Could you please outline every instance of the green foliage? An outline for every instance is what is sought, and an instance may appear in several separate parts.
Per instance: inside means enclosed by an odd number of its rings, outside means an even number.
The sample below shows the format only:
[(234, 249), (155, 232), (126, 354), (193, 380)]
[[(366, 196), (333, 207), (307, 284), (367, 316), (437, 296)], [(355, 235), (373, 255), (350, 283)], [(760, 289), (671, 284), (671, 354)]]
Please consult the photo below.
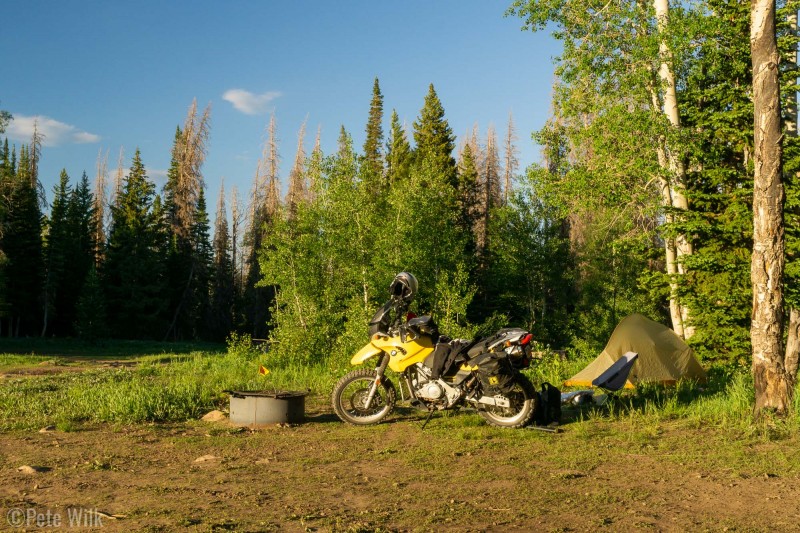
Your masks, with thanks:
[(213, 248), (213, 256), (210, 311), (207, 320), (208, 335), (213, 339), (222, 339), (232, 330), (234, 317), (235, 284), (232, 260), (231, 239), (228, 229), (227, 214), (225, 204), (224, 189), (221, 189), (215, 225)]
[(9, 112), (4, 110), (0, 110), (0, 134), (4, 133), (7, 126), (12, 119), (13, 121), (13, 116)]
[(160, 202), (155, 195), (155, 186), (148, 178), (137, 149), (122, 191), (115, 205), (111, 206), (112, 219), (103, 273), (103, 283), (106, 290), (106, 301), (111, 331), (114, 336), (124, 338), (151, 338), (163, 331), (161, 317), (166, 304), (164, 297), (160, 243)]
[(390, 133), (386, 148), (386, 165), (387, 181), (393, 185), (401, 182), (407, 177), (412, 155), (411, 148), (401, 124), (396, 110), (393, 110), (391, 116)]
[(334, 367), (342, 366), (366, 340), (367, 324), (375, 309), (389, 297), (385, 289), (397, 271), (412, 271), (421, 281), (420, 295), (415, 305), (423, 313), (430, 313), (453, 333), (467, 332), (466, 309), (473, 291), (468, 279), (464, 253), (464, 235), (457, 225), (456, 192), (449, 180), (425, 159), (417, 163), (402, 184), (396, 183), (383, 198), (375, 198), (370, 185), (370, 169), (357, 163), (349, 136), (343, 131), (338, 154), (325, 160), (311, 202), (298, 208), (295, 218), (290, 223), (285, 216), (276, 221), (262, 249), (260, 268), (264, 275), (262, 285), (277, 287), (273, 316), (273, 329), (270, 335), (272, 356), (283, 361), (309, 363), (325, 361)]
[(688, 271), (681, 291), (693, 310), (692, 322), (698, 331), (689, 341), (703, 359), (738, 362), (748, 359), (750, 354), (749, 334), (751, 297), (750, 278), (750, 253), (752, 246), (752, 166), (748, 159), (752, 146), (751, 68), (748, 36), (750, 8), (745, 3), (712, 1), (707, 4), (717, 15), (703, 18), (697, 33), (697, 58), (686, 71), (687, 81), (683, 96), (683, 117), (685, 125), (695, 132), (688, 146), (689, 170), (687, 181), (692, 213), (678, 226), (694, 236), (695, 253), (684, 262)]
[(445, 178), (454, 187), (457, 173), (455, 160), (453, 156), (455, 137), (446, 119), (443, 106), (432, 84), (430, 84), (420, 115), (414, 123), (414, 138), (416, 145), (414, 158), (417, 167), (429, 166), (431, 171)]
[(41, 331), (42, 288), (44, 272), (42, 249), (42, 216), (39, 203), (38, 182), (32, 175), (28, 148), (24, 145), (20, 150), (19, 164), (15, 165), (13, 153), (5, 162), (7, 166), (3, 187), (5, 206), (2, 224), (3, 233), (0, 237), (0, 246), (5, 256), (6, 297), (8, 308), (8, 335), (38, 335)]
[(383, 174), (383, 164), (381, 152), (381, 146), (383, 142), (383, 132), (382, 128), (383, 112), (383, 97), (381, 93), (377, 76), (374, 81), (372, 99), (370, 103), (369, 116), (366, 128), (366, 135), (364, 149), (365, 165), (372, 174), (372, 179), (379, 180)]
[(246, 333), (241, 334), (236, 332), (231, 332), (226, 339), (227, 353), (229, 356), (246, 359), (254, 359), (263, 353), (254, 344), (251, 336)]
[(75, 325), (75, 330), (80, 338), (89, 342), (95, 342), (108, 336), (108, 329), (105, 298), (96, 268), (93, 264), (86, 276), (77, 305), (77, 321)]
[(74, 281), (86, 279), (90, 268), (94, 266), (96, 245), (93, 229), (93, 222), (95, 215), (94, 199), (89, 187), (88, 177), (84, 173), (76, 188), (72, 189), (66, 171), (62, 169), (59, 184), (55, 187), (44, 251), (46, 272), (45, 283), (45, 316), (47, 320), (45, 332), (63, 336), (73, 335), (76, 318), (76, 305), (81, 294), (81, 284)]
[[(622, 314), (634, 310), (657, 319), (665, 319), (670, 280), (678, 284), (676, 299), (689, 310), (690, 324), (697, 333), (689, 340), (702, 359), (737, 364), (749, 357), (750, 281), (753, 109), (749, 34), (750, 4), (738, 1), (716, 0), (671, 4), (667, 24), (659, 27), (652, 4), (637, 2), (577, 2), (572, 0), (515, 1), (507, 13), (522, 17), (528, 30), (551, 29), (564, 48), (558, 59), (553, 118), (535, 137), (545, 148), (547, 170), (536, 173), (538, 196), (546, 205), (556, 207), (570, 224), (570, 237), (577, 267), (576, 334), (583, 341), (599, 345)], [(786, 138), (787, 202), (787, 298), (791, 305), (797, 295), (793, 281), (798, 274), (797, 258), (797, 139)], [(796, 2), (783, 2), (779, 32), (785, 118), (796, 95), (796, 38), (788, 26), (786, 14), (797, 12)], [(664, 240), (683, 235), (690, 241), (694, 251), (680, 261), (681, 274), (671, 279), (664, 272)], [(671, 126), (664, 116), (664, 88), (658, 72), (665, 61), (675, 75), (681, 127)], [(689, 201), (689, 211), (666, 208), (658, 186), (661, 181), (682, 189)], [(685, 185), (675, 184), (664, 160), (671, 152), (686, 170)]]
[(556, 346), (564, 346), (568, 342), (573, 320), (571, 316), (576, 298), (574, 277), (575, 271), (574, 258), (569, 248), (569, 241), (564, 232), (564, 225), (553, 210), (539, 201), (529, 181), (525, 180), (510, 199), (509, 205), (493, 209), (489, 230), (492, 237), (483, 296), (473, 303), (473, 311), (478, 317), (505, 312), (512, 324), (531, 330), (540, 341)]

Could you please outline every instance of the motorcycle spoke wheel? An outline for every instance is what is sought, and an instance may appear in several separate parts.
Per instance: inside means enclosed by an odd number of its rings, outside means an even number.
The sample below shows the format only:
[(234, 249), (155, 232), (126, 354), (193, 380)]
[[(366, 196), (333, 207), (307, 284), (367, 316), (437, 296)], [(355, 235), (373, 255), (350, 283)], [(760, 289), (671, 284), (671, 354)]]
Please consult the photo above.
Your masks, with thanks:
[(486, 406), (479, 413), (490, 425), (509, 428), (521, 428), (528, 424), (532, 418), (536, 408), (537, 396), (534, 387), (526, 377), (518, 375), (511, 390), (502, 396), (510, 401), (510, 407), (492, 406)]
[(369, 406), (366, 405), (370, 389), (374, 383), (375, 372), (368, 369), (361, 369), (351, 372), (340, 379), (333, 391), (332, 402), (334, 410), (339, 418), (345, 422), (356, 425), (366, 425), (378, 423), (391, 413), (394, 407), (396, 394), (393, 385), (385, 378), (378, 387)]

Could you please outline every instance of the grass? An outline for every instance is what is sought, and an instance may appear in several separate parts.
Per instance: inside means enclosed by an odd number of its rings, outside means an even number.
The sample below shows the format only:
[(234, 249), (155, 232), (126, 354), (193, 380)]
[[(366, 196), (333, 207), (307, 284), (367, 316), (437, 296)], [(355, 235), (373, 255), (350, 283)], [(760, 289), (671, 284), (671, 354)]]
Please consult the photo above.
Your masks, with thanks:
[[(331, 381), (325, 368), (304, 366), (276, 367), (266, 376), (259, 375), (259, 367), (267, 357), (257, 350), (244, 351), (235, 349), (227, 353), (200, 351), (184, 353), (166, 352), (155, 355), (141, 355), (142, 345), (135, 348), (124, 346), (121, 350), (115, 346), (112, 351), (125, 351), (128, 358), (134, 358), (135, 367), (103, 368), (33, 377), (7, 377), (0, 384), (0, 429), (28, 429), (52, 425), (71, 427), (80, 422), (103, 422), (126, 423), (176, 421), (197, 418), (209, 410), (226, 406), (228, 397), (224, 390), (277, 389), (325, 389)], [(37, 366), (54, 358), (35, 355), (0, 355), (0, 371), (18, 370), (26, 364)]]
[[(130, 423), (180, 421), (197, 418), (209, 410), (227, 406), (228, 396), (224, 391), (257, 389), (310, 390), (327, 399), (327, 394), (344, 371), (323, 365), (309, 366), (270, 361), (270, 356), (251, 346), (248, 337), (233, 338), (226, 352), (218, 346), (178, 344), (119, 342), (87, 348), (80, 344), (63, 341), (36, 340), (24, 346), (22, 342), (2, 341), (0, 349), (9, 352), (9, 345), (26, 354), (0, 352), (0, 373), (12, 372), (0, 382), (0, 429), (29, 429), (52, 425), (72, 430), (85, 422)], [(573, 430), (591, 439), (593, 424), (610, 421), (625, 429), (630, 444), (647, 445), (659, 438), (659, 425), (673, 420), (692, 428), (713, 427), (736, 432), (740, 435), (768, 441), (800, 435), (800, 394), (796, 394), (797, 408), (789, 419), (754, 422), (752, 417), (753, 385), (748, 373), (711, 369), (708, 384), (680, 383), (675, 387), (641, 386), (635, 391), (620, 392), (607, 406), (567, 409), (565, 413)], [(548, 382), (558, 384), (584, 366), (587, 361), (566, 361), (552, 354), (526, 372), (534, 383)], [(85, 365), (91, 359), (119, 358), (134, 365), (125, 367), (95, 368), (78, 372), (63, 372), (40, 376), (15, 377), (14, 372), (21, 369), (63, 365)], [(458, 414), (454, 416), (438, 415), (439, 424), (453, 431), (466, 431), (466, 439), (477, 437), (472, 429), (484, 425), (479, 416)], [(261, 376), (257, 370), (262, 363), (270, 368), (269, 376)]]

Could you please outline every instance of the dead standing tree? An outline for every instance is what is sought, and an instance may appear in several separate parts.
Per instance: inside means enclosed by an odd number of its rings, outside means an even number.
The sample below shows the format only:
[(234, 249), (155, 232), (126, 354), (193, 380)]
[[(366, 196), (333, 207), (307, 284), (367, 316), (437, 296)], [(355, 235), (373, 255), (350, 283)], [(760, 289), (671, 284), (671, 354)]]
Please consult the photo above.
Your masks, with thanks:
[(297, 214), (297, 208), (299, 204), (305, 202), (307, 198), (307, 190), (305, 166), (306, 166), (306, 156), (304, 147), (304, 143), (306, 127), (306, 121), (304, 121), (301, 126), (298, 136), (298, 142), (295, 159), (294, 163), (289, 175), (289, 183), (286, 198), (287, 216), (290, 220), (294, 220)]
[(204, 185), (201, 169), (207, 153), (207, 146), (210, 124), (210, 103), (199, 117), (195, 98), (190, 106), (183, 129), (174, 147), (173, 159), (177, 162), (177, 180), (173, 193), (174, 211), (171, 222), (171, 231), (177, 237), (177, 241), (190, 257), (186, 282), (180, 299), (175, 309), (171, 323), (165, 335), (165, 340), (174, 332), (177, 336), (176, 325), (183, 309), (187, 308), (192, 294), (192, 289), (197, 260), (194, 250), (198, 243), (192, 242), (198, 198)]
[(257, 286), (262, 278), (259, 261), (259, 254), (273, 222), (280, 213), (280, 192), (278, 143), (275, 117), (273, 114), (268, 127), (268, 138), (264, 146), (262, 156), (258, 163), (255, 177), (254, 177), (245, 238), (245, 260), (246, 276), (244, 280), (244, 293), (246, 322), (255, 338), (264, 338), (267, 333), (267, 323), (269, 316), (269, 309), (274, 293), (274, 288)]

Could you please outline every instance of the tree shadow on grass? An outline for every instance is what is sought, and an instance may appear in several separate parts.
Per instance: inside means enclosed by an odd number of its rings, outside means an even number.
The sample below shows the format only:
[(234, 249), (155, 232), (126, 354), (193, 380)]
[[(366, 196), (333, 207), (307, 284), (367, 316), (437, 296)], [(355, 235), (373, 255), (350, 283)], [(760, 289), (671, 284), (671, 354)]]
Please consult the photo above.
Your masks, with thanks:
[(91, 343), (75, 339), (35, 338), (0, 339), (0, 353), (57, 357), (65, 357), (95, 359), (124, 359), (163, 354), (164, 356), (188, 354), (193, 352), (224, 353), (226, 349), (225, 344), (197, 342), (167, 342), (124, 340), (104, 340)]

